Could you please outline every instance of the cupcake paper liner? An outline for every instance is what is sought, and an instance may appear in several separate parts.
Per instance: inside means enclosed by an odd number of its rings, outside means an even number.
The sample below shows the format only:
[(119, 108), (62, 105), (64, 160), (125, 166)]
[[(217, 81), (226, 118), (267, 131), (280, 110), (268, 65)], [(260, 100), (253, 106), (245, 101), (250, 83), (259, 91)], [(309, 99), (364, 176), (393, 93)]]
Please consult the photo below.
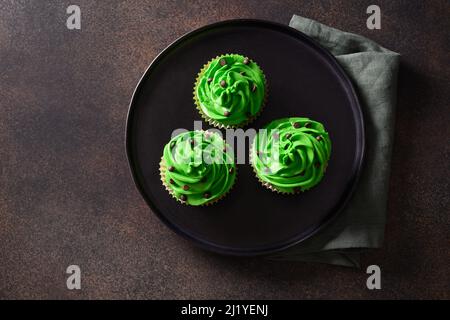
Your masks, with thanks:
[(223, 54), (211, 59), (206, 63), (203, 66), (197, 76), (196, 79), (193, 92), (193, 97), (195, 102), (196, 108), (199, 112), (202, 118), (211, 125), (220, 129), (227, 128), (225, 129), (237, 128), (241, 128), (246, 126), (252, 122), (258, 117), (259, 117), (265, 106), (267, 101), (268, 93), (268, 86), (266, 77), (262, 68), (254, 61), (250, 59), (251, 62), (257, 65), (262, 72), (265, 91), (264, 97), (260, 107), (260, 110), (254, 115), (245, 121), (239, 124), (233, 125), (226, 125), (219, 122), (211, 118), (204, 113), (200, 105), (200, 102), (197, 97), (196, 91), (200, 80), (210, 63), (217, 59), (228, 56), (233, 54)]

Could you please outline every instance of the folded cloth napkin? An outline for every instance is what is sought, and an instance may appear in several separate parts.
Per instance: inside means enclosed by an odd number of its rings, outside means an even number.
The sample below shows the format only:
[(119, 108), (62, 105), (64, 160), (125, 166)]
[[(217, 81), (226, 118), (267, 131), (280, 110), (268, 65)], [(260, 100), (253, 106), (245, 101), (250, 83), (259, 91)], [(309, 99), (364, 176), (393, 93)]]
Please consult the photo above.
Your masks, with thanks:
[(365, 121), (366, 147), (364, 164), (360, 178), (352, 198), (338, 217), (322, 230), (310, 238), (300, 244), (273, 255), (268, 259), (285, 260), (309, 261), (356, 267), (360, 267), (360, 254), (364, 249), (381, 247), (383, 240), (386, 217), (388, 186), (390, 170), (390, 163), (393, 141), (397, 78), (399, 63), (399, 54), (386, 49), (365, 37), (341, 31), (327, 26), (313, 20), (294, 15), (291, 20), (289, 25), (311, 37), (332, 53), (351, 79), (359, 97)]

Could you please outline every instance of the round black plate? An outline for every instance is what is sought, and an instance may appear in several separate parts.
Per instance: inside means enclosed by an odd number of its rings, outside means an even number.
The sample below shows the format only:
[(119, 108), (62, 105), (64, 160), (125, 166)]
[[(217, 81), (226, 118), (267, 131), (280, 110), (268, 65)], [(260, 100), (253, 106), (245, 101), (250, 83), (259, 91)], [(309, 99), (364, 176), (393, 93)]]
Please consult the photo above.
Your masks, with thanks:
[[(150, 65), (137, 86), (130, 105), (127, 123), (126, 141), (127, 153), (131, 169), (136, 185), (154, 213), (173, 230), (205, 248), (222, 253), (238, 255), (257, 255), (277, 251), (298, 243), (309, 237), (322, 227), (341, 210), (349, 198), (359, 175), (364, 152), (364, 132), (362, 112), (351, 83), (331, 54), (305, 35), (288, 26), (259, 20), (233, 20), (218, 23), (198, 29), (177, 40), (161, 53)], [(292, 116), (309, 117), (323, 123), (329, 132), (332, 142), (332, 154), (325, 177), (318, 186), (300, 195), (279, 195), (261, 186), (255, 177), (249, 164), (239, 165), (237, 182), (229, 194), (215, 205), (204, 207), (192, 207), (181, 204), (174, 200), (162, 186), (159, 175), (159, 164), (164, 145), (169, 141), (173, 130), (179, 128), (193, 130), (193, 121), (201, 119), (193, 103), (193, 87), (196, 76), (202, 65), (212, 58), (224, 53), (238, 53), (252, 58), (261, 66), (268, 80), (269, 96), (266, 107), (260, 117), (250, 126), (257, 129), (274, 119)], [(210, 127), (204, 122), (203, 129)]]

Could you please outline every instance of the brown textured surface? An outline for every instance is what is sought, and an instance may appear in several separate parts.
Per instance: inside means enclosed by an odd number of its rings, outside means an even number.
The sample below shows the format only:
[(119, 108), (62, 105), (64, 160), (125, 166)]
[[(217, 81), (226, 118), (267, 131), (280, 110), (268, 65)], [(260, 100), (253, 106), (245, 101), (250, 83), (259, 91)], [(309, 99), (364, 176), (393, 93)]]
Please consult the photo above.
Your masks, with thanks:
[[(366, 9), (371, 1), (236, 1), (75, 1), (82, 10), (82, 31), (70, 31), (65, 28), (66, 9), (70, 1), (0, 1), (0, 298), (288, 298), (449, 298), (450, 271), (449, 162), (449, 99), (450, 5), (448, 1), (377, 1), (382, 11), (382, 30), (372, 31), (365, 27)], [(314, 264), (290, 262), (262, 262), (256, 259), (238, 259), (213, 255), (195, 248), (169, 231), (149, 210), (133, 185), (124, 153), (124, 128), (128, 103), (135, 85), (148, 64), (162, 49), (179, 36), (197, 27), (220, 20), (246, 17), (267, 19), (287, 23), (294, 12), (342, 29), (366, 35), (402, 55), (399, 83), (399, 98), (385, 246), (364, 256), (362, 270)], [(365, 266), (378, 263), (382, 269), (382, 291), (368, 291), (365, 286)], [(65, 284), (65, 268), (71, 264), (80, 264), (83, 274), (81, 291), (68, 291)]]

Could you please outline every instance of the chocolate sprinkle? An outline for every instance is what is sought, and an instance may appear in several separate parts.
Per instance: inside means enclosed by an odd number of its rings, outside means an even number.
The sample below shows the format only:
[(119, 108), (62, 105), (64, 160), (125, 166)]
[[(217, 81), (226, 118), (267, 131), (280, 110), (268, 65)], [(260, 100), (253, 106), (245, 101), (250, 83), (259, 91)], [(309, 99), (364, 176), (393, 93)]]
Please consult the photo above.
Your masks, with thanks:
[(304, 127), (306, 128), (310, 128), (311, 127), (311, 123), (307, 122), (308, 123), (305, 123)]
[(196, 144), (196, 141), (193, 139), (190, 140), (190, 144), (193, 148)]
[(187, 185), (184, 185), (183, 187), (184, 188), (182, 189), (186, 191), (190, 189), (191, 188)]
[(207, 82), (210, 83), (213, 81), (213, 77), (212, 79), (211, 77), (207, 79)]
[(221, 80), (220, 82), (220, 86), (224, 88), (225, 86), (226, 88), (226, 84), (225, 80)]
[(173, 179), (171, 179), (169, 180), (170, 184), (174, 184), (175, 183)]
[(254, 82), (251, 89), (252, 92), (255, 92), (257, 88), (256, 84)]
[(320, 135), (316, 137), (317, 141), (321, 141), (323, 139), (322, 136), (320, 136)]
[(234, 168), (233, 167), (229, 169), (229, 174), (233, 174), (234, 172)]
[(224, 116), (228, 117), (230, 114), (230, 112), (229, 111), (225, 111), (224, 114)]
[(243, 61), (243, 63), (246, 65), (250, 63), (248, 62), (250, 62), (248, 57), (245, 57)]
[(205, 192), (204, 194), (204, 198), (210, 198), (211, 196), (212, 195), (208, 192)]
[(187, 196), (183, 194), (180, 196), (180, 200), (185, 201), (187, 201)]
[(298, 122), (294, 122), (293, 125), (294, 128), (299, 128), (300, 127), (300, 123)]
[(168, 169), (169, 172), (172, 172), (176, 169), (172, 166), (170, 166)]
[(289, 132), (288, 134), (285, 135), (285, 138), (288, 139), (292, 136)]
[(221, 66), (223, 66), (227, 64), (226, 60), (222, 58), (221, 60), (220, 58), (220, 62), (219, 62)]

